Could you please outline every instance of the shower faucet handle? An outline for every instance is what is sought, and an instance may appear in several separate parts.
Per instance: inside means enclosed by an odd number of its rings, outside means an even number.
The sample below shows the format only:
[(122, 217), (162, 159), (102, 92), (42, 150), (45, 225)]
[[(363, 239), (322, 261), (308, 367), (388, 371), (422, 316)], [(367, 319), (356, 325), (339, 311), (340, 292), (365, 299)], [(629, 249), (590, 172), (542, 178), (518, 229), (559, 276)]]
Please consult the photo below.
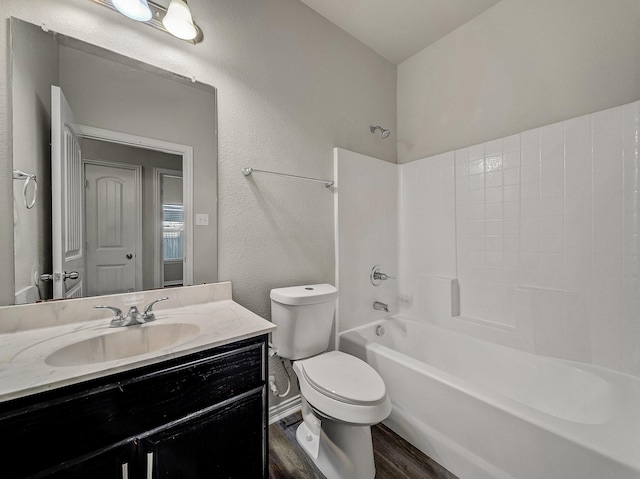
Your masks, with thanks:
[(381, 282), (390, 279), (395, 279), (395, 276), (391, 276), (386, 274), (382, 272), (380, 265), (375, 265), (372, 269), (370, 275), (370, 279), (371, 283), (375, 286), (380, 286)]
[(375, 271), (373, 275), (374, 279), (380, 280), (395, 279), (395, 277), (393, 276), (388, 275), (379, 271)]

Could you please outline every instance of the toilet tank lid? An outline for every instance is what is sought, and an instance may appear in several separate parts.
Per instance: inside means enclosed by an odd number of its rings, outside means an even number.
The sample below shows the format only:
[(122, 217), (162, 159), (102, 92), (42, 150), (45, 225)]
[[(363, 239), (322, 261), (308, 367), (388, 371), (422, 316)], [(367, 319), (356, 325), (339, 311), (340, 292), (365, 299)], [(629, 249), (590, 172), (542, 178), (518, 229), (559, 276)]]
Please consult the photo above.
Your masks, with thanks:
[(272, 289), (270, 293), (270, 298), (279, 303), (289, 305), (306, 305), (334, 301), (337, 297), (338, 289), (329, 284), (316, 284), (312, 285), (307, 285), (288, 287), (284, 288)]

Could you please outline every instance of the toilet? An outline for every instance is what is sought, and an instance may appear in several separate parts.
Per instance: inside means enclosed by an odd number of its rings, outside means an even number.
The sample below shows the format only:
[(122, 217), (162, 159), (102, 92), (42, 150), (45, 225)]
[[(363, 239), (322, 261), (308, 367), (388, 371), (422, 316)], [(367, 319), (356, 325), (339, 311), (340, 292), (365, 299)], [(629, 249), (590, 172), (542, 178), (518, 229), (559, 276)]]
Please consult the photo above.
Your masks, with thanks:
[(383, 380), (373, 368), (358, 358), (339, 351), (326, 351), (330, 340), (337, 295), (337, 289), (328, 283), (275, 289), (271, 290), (271, 319), (277, 326), (277, 330), (273, 333), (272, 342), (279, 356), (293, 361), (293, 368), (299, 380), (303, 420), (296, 432), (297, 441), (327, 479), (374, 479), (375, 469), (370, 426), (380, 422), (386, 418), (392, 410)]

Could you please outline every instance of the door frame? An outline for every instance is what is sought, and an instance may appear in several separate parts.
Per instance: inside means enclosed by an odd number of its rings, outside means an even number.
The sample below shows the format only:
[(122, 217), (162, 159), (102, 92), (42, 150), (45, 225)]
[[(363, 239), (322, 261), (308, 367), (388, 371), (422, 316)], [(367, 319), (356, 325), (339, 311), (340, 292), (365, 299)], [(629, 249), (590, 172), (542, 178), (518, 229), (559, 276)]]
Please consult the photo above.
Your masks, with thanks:
[[(82, 158), (82, 163), (83, 179), (86, 186), (86, 165), (90, 165), (115, 168), (130, 170), (134, 171), (135, 194), (134, 192), (135, 214), (134, 230), (135, 242), (135, 291), (143, 291), (143, 268), (142, 245), (143, 241), (142, 234), (142, 206), (143, 202), (142, 191), (142, 166), (138, 165)], [(86, 189), (85, 187), (83, 206), (83, 216), (86, 229)], [(86, 248), (86, 232), (85, 234), (85, 270), (88, 270), (88, 248)]]
[(192, 146), (155, 139), (84, 125), (78, 125), (79, 132), (85, 138), (144, 148), (180, 156), (182, 160), (183, 198), (184, 227), (185, 231), (183, 274), (183, 282), (184, 286), (193, 285), (193, 258), (194, 254), (193, 245), (194, 236), (193, 225), (193, 178), (194, 156)]
[[(162, 195), (161, 180), (162, 176), (178, 176), (183, 177), (183, 188), (184, 182), (183, 172), (172, 169), (153, 167), (153, 176), (155, 221), (154, 230), (157, 240), (154, 244), (154, 286), (157, 288), (164, 288), (164, 265), (162, 245), (162, 230), (163, 226), (162, 209)], [(185, 214), (183, 204), (183, 226)], [(183, 262), (183, 277), (184, 275), (184, 260)]]

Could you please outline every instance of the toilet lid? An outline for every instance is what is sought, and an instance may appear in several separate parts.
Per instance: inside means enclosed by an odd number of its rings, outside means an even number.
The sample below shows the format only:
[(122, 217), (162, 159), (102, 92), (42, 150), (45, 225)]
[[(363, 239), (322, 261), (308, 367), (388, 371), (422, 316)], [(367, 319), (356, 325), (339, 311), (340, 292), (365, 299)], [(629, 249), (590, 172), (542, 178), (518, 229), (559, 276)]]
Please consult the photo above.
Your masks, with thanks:
[(354, 404), (365, 404), (378, 403), (384, 399), (386, 394), (385, 384), (382, 379), (374, 369), (365, 362), (351, 355), (337, 351), (332, 351), (301, 361), (302, 368), (305, 377), (311, 386), (323, 394), (339, 401)]

